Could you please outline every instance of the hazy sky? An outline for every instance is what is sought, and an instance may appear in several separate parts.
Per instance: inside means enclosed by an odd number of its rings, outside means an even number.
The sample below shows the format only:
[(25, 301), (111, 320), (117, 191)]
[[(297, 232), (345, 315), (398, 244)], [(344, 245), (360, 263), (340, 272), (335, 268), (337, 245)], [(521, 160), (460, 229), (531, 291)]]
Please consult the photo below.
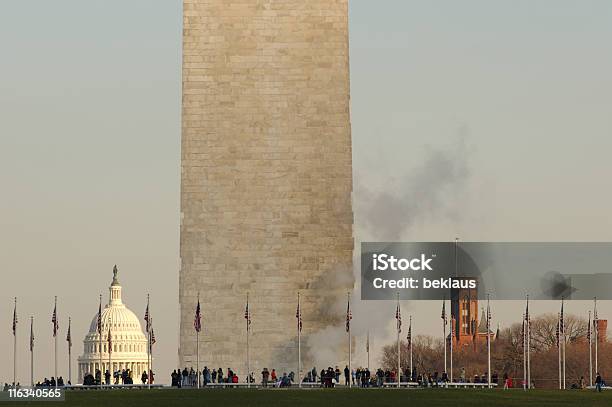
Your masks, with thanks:
[[(455, 236), (474, 241), (612, 241), (612, 193), (610, 188), (612, 133), (612, 3), (608, 1), (462, 1), (352, 0), (350, 4), (351, 86), (355, 188), (356, 244), (363, 240), (452, 240)], [(107, 296), (114, 263), (119, 267), (125, 302), (142, 319), (147, 291), (151, 293), (156, 328), (158, 381), (165, 382), (177, 359), (179, 242), (181, 1), (144, 0), (92, 2), (60, 0), (31, 2), (7, 1), (0, 3), (0, 267), (2, 271), (0, 328), (0, 382), (12, 380), (12, 296), (19, 296), (19, 381), (29, 382), (28, 316), (35, 315), (37, 379), (53, 375), (51, 316), (54, 294), (59, 296), (61, 335), (60, 375), (67, 376), (65, 330), (69, 314), (73, 318), (74, 373), (83, 338), (96, 311), (99, 292)], [(414, 313), (417, 333), (439, 334), (439, 303), (404, 304), (406, 313)], [(496, 304), (495, 315), (502, 324), (514, 321), (521, 312), (519, 303)], [(394, 312), (392, 304), (379, 303), (367, 306), (389, 314), (390, 323)], [(534, 311), (555, 311), (558, 304), (538, 303)], [(572, 303), (569, 311), (584, 313), (588, 304)], [(365, 330), (363, 315), (355, 314), (355, 324)], [(606, 302), (601, 316), (612, 314), (612, 307)], [(382, 333), (375, 343), (386, 341)]]

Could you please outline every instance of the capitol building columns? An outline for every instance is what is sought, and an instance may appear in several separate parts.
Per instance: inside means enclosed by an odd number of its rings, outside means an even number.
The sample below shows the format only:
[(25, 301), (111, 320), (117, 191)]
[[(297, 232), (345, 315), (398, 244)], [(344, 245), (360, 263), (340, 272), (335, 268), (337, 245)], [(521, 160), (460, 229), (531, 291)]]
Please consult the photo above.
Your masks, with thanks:
[[(88, 373), (95, 377), (96, 370), (100, 370), (104, 381), (104, 374), (107, 370), (111, 373), (124, 370), (131, 370), (133, 382), (140, 382), (140, 377), (147, 369), (147, 339), (142, 330), (138, 317), (122, 303), (122, 288), (118, 280), (116, 266), (113, 271), (113, 279), (109, 289), (109, 302), (103, 309), (101, 313), (101, 339), (97, 328), (98, 314), (94, 315), (88, 332), (83, 341), (84, 347), (83, 355), (78, 358), (78, 379), (81, 384)], [(109, 356), (109, 334), (111, 338), (110, 344), (112, 348)], [(109, 370), (109, 358), (112, 365)]]

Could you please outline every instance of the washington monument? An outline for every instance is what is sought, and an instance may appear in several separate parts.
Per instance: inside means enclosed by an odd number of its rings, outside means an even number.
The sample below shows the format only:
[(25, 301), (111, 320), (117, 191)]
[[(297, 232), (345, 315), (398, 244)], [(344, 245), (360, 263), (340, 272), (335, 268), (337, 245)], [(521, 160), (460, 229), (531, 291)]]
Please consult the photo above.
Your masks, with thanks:
[(353, 246), (352, 169), (349, 94), (348, 0), (184, 0), (183, 61), (180, 274), (180, 366), (196, 366), (196, 337), (193, 324), (198, 294), (201, 302), (200, 367), (233, 369), (244, 382), (246, 334), (244, 314), (247, 292), (252, 320), (250, 339), (251, 370), (256, 374), (266, 367), (288, 372), (297, 370), (296, 298), (299, 290), (303, 320), (302, 355), (304, 370), (312, 368), (308, 338), (330, 325), (341, 326), (345, 311), (334, 302), (345, 301), (347, 289), (353, 287), (352, 264)]

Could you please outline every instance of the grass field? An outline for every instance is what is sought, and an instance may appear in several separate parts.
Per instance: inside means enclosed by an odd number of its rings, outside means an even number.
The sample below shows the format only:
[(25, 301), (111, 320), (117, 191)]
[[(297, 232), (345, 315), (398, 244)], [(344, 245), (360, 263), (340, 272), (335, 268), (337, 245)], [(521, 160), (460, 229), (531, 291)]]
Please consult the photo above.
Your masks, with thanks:
[[(533, 390), (529, 392), (518, 390), (487, 390), (455, 389), (451, 390), (431, 389), (410, 389), (404, 390), (388, 389), (346, 390), (340, 389), (284, 390), (226, 389), (192, 390), (164, 389), (158, 390), (73, 391), (66, 394), (66, 402), (55, 405), (92, 407), (99, 406), (121, 406), (132, 407), (139, 406), (154, 407), (179, 406), (183, 407), (200, 406), (230, 407), (235, 406), (260, 406), (265, 407), (288, 406), (348, 406), (352, 407), (371, 406), (454, 407), (459, 406), (477, 407), (526, 406), (577, 406), (581, 407), (602, 406), (612, 406), (612, 391), (597, 393), (590, 391), (561, 391)], [(30, 403), (21, 402), (12, 404), (21, 406), (32, 404), (40, 405), (42, 403)]]

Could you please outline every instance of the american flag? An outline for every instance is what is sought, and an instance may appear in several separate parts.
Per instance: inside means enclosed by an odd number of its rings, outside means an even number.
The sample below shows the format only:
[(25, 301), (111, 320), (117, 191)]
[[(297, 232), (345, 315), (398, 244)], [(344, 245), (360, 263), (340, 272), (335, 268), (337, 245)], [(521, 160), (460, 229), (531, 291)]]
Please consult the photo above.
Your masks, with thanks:
[(522, 343), (521, 347), (524, 348), (525, 348), (525, 322), (526, 318), (524, 313), (523, 315), (522, 322), (521, 335), (522, 339)]
[(111, 354), (112, 352), (112, 341), (111, 334), (110, 325), (109, 323), (109, 328), (107, 337), (108, 345), (108, 353)]
[(409, 347), (413, 346), (412, 345), (412, 339), (411, 322), (411, 317), (410, 315), (409, 323), (409, 327), (407, 337), (407, 342)]
[(14, 310), (12, 326), (13, 335), (15, 336), (17, 327), (18, 319), (16, 311), (16, 304), (17, 300), (15, 296)]
[(68, 342), (68, 346), (70, 347), (72, 346), (71, 331), (71, 320), (69, 317), (69, 324), (67, 332), (66, 341)]
[(156, 340), (153, 327), (153, 321), (151, 317), (149, 326), (150, 332), (150, 344), (151, 346), (155, 344), (156, 342)]
[(101, 295), (100, 297), (99, 310), (97, 316), (97, 331), (100, 336), (101, 336), (102, 332), (102, 319), (101, 314), (102, 310), (101, 309)]
[(195, 332), (200, 332), (201, 330), (201, 309), (200, 305), (199, 298), (198, 299), (195, 316), (194, 321), (194, 329), (197, 331)]
[(445, 307), (445, 300), (444, 298), (443, 303), (441, 315), (441, 319), (443, 319), (444, 323), (444, 325), (446, 325), (448, 321), (447, 322), (447, 317)]
[(248, 297), (247, 295), (247, 300), (245, 310), (244, 317), (246, 321), (246, 325), (247, 331), (250, 331), (251, 319), (251, 314), (249, 308), (249, 304)]
[(30, 351), (33, 351), (34, 347), (34, 340), (33, 323), (33, 316), (31, 319), (31, 325), (30, 342)]
[(491, 311), (489, 303), (487, 301), (486, 319), (487, 319), (486, 324), (487, 329), (487, 333), (490, 332), (492, 315), (491, 316)]
[(598, 339), (598, 328), (599, 330), (598, 322), (598, 318), (597, 307), (596, 298), (594, 301), (593, 321), (593, 325), (595, 337), (595, 341), (599, 340)]
[(562, 297), (561, 303), (561, 307), (559, 320), (559, 324), (560, 334), (564, 336), (565, 330), (564, 311), (564, 300)]
[(302, 315), (300, 305), (300, 297), (298, 292), (298, 302), (296, 311), (296, 315), (298, 331), (301, 332), (302, 330)]
[(558, 320), (556, 326), (556, 334), (555, 332), (556, 340), (556, 346), (559, 347), (560, 345), (560, 316), (558, 313)]
[(58, 332), (59, 327), (57, 313), (57, 304), (55, 303), (54, 309), (52, 317), (53, 329), (53, 337), (56, 337)]
[(146, 332), (149, 332), (151, 328), (150, 320), (149, 303), (149, 297), (147, 294), (147, 304), (145, 312), (144, 319), (146, 323)]
[(399, 301), (398, 301), (396, 309), (395, 317), (397, 322), (397, 332), (400, 333), (401, 333), (401, 323), (402, 325), (401, 316), (401, 311)]
[(591, 342), (592, 330), (591, 312), (589, 311), (588, 325), (587, 328), (587, 339), (589, 342), (589, 343)]
[(350, 297), (347, 301), (346, 321), (346, 332), (349, 332), (350, 330), (350, 322), (352, 319), (352, 313), (350, 307)]
[(366, 345), (366, 352), (370, 353), (369, 352), (370, 345), (369, 334), (369, 330), (367, 334)]

